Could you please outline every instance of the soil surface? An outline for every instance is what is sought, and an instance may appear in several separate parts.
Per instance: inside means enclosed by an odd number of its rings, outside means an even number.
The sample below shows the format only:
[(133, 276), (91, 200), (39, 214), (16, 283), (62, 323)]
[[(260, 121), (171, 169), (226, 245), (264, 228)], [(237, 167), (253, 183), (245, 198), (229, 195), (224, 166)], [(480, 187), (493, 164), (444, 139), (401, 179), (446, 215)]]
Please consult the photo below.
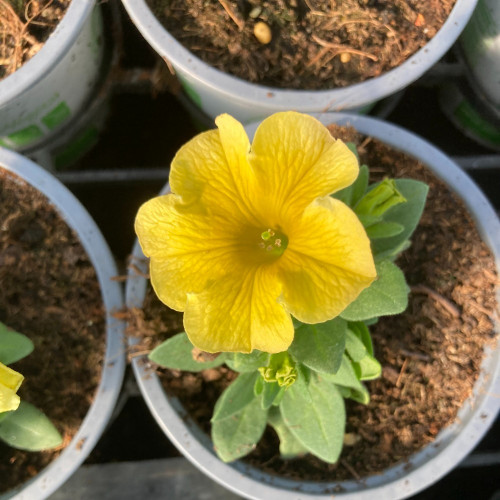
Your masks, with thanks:
[(35, 345), (34, 353), (10, 366), (24, 375), (25, 379), (19, 392), (21, 398), (35, 405), (47, 415), (63, 435), (62, 449), (45, 452), (25, 452), (13, 449), (0, 442), (0, 493), (20, 484), (36, 474), (53, 460), (72, 439), (88, 410), (100, 379), (105, 340), (105, 317), (100, 289), (94, 269), (77, 237), (43, 195), (20, 179), (0, 168), (0, 321), (29, 337)]
[(378, 76), (399, 65), (421, 48), (436, 34), (448, 17), (457, 0), (204, 0), (146, 0), (154, 13), (170, 33), (183, 45), (208, 64), (248, 81), (280, 88), (309, 89), (327, 89), (346, 86)]
[[(499, 282), (493, 257), (481, 238), (465, 207), (444, 185), (419, 162), (372, 139), (363, 137), (352, 130), (331, 126), (332, 135), (357, 143), (361, 161), (369, 165), (373, 182), (387, 176), (421, 179), (430, 185), (427, 204), (419, 226), (412, 238), (412, 245), (398, 260), (412, 289), (407, 311), (401, 315), (383, 318), (371, 328), (375, 354), (383, 367), (382, 378), (367, 383), (372, 401), (366, 406), (350, 401), (347, 405), (347, 428), (350, 444), (345, 446), (338, 464), (329, 465), (310, 455), (292, 460), (281, 460), (278, 451), (278, 438), (270, 426), (255, 451), (244, 460), (271, 473), (295, 478), (325, 481), (357, 479), (376, 473), (403, 460), (432, 441), (440, 429), (453, 422), (461, 405), (470, 394), (478, 373), (485, 345), (494, 343), (493, 317), (498, 314), (495, 291)], [(212, 369), (196, 374), (157, 368), (167, 392), (179, 398), (197, 423), (209, 434), (213, 406), (222, 391), (235, 376), (228, 368)], [(182, 329), (182, 316), (161, 304), (150, 288), (143, 310), (132, 311), (130, 333), (145, 336), (139, 350), (148, 349)]]
[(0, 0), (0, 80), (13, 73), (38, 52), (64, 15), (71, 0)]

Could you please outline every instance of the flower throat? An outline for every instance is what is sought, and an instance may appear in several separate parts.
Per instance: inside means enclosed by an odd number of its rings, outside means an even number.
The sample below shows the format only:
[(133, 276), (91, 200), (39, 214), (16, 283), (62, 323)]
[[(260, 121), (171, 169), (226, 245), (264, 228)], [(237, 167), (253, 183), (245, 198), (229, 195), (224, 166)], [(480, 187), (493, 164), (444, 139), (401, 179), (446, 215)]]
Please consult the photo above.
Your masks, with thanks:
[(260, 234), (261, 239), (258, 245), (266, 254), (278, 257), (283, 254), (288, 245), (288, 239), (286, 235), (276, 230), (268, 229)]

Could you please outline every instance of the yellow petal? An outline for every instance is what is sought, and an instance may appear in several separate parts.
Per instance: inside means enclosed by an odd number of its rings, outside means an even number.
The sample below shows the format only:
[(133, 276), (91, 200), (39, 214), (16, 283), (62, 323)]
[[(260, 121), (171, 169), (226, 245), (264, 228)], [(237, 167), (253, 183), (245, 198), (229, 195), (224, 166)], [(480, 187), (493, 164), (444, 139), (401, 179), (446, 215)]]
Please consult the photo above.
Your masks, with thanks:
[(20, 402), (20, 399), (14, 391), (0, 384), (0, 413), (16, 410), (19, 406)]
[(299, 320), (308, 323), (316, 323), (323, 322), (340, 314), (377, 276), (370, 247), (370, 242), (361, 223), (351, 209), (341, 202), (330, 197), (319, 198), (306, 209), (302, 218), (296, 222), (290, 230), (288, 247), (279, 262), (281, 271), (280, 275), (283, 285), (283, 298), (285, 306)]
[(239, 221), (243, 216), (249, 220), (254, 220), (254, 212), (251, 208), (249, 191), (254, 181), (247, 157), (250, 146), (248, 138), (241, 124), (228, 115), (221, 115), (215, 120), (220, 130), (213, 130), (197, 135), (180, 149), (172, 162), (169, 179), (172, 192), (180, 195), (184, 204), (188, 205), (199, 203), (208, 211), (218, 213), (225, 213), (230, 218), (236, 217)]
[(24, 379), (23, 375), (0, 363), (0, 413), (8, 411), (12, 411), (17, 409), (20, 403), (20, 399), (16, 393)]
[(184, 316), (184, 327), (192, 343), (199, 348), (208, 352), (241, 352), (248, 353), (255, 349), (273, 353), (285, 351), (292, 342), (294, 330), (290, 316), (279, 302), (281, 288), (273, 266), (261, 266), (247, 271), (244, 276), (230, 274), (205, 289), (202, 293), (189, 295), (188, 303)]
[(10, 368), (4, 364), (0, 363), (0, 384), (16, 392), (19, 388), (21, 384), (24, 379), (23, 375)]
[[(260, 194), (258, 200), (265, 205), (261, 210), (274, 217), (292, 219), (299, 216), (304, 208), (312, 202), (316, 197), (325, 196), (350, 185), (356, 179), (359, 169), (358, 162), (354, 154), (339, 140), (335, 140), (323, 125), (313, 117), (295, 112), (282, 112), (273, 115), (263, 121), (256, 131), (249, 160), (255, 172)], [(280, 220), (269, 222), (279, 224)]]
[(140, 207), (135, 223), (135, 229), (144, 254), (150, 258), (150, 266), (151, 282), (160, 300), (175, 310), (184, 311), (188, 293), (198, 293), (210, 283), (218, 280), (230, 270), (236, 271), (244, 261), (244, 249), (241, 245), (238, 231), (245, 232), (245, 226), (238, 225), (236, 229), (225, 217), (213, 214), (207, 215), (186, 211), (176, 195), (171, 194), (151, 199)]

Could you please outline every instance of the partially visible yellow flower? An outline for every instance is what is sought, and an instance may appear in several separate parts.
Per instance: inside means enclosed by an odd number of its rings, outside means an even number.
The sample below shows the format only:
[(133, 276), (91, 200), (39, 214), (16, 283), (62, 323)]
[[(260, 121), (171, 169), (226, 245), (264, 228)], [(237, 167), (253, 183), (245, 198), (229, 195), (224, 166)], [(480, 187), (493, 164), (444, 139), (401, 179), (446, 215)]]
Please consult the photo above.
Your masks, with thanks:
[(251, 146), (242, 125), (229, 115), (221, 115), (216, 120), (217, 129), (199, 134), (180, 149), (171, 165), (170, 182), (172, 193), (149, 200), (140, 209), (136, 219), (135, 228), (145, 255), (149, 257), (152, 284), (160, 300), (175, 310), (184, 311), (184, 327), (193, 344), (206, 352), (250, 352), (254, 349), (274, 353), (286, 350), (293, 340), (294, 331), (290, 314), (305, 323), (320, 323), (335, 317), (374, 280), (376, 273), (368, 237), (355, 214), (344, 204), (328, 195), (350, 185), (359, 174), (356, 156), (339, 140), (335, 140), (321, 123), (312, 117), (294, 112), (282, 112), (265, 119), (258, 128)]
[(0, 413), (15, 410), (17, 409), (20, 403), (20, 398), (16, 393), (24, 379), (23, 375), (1, 363), (0, 364)]

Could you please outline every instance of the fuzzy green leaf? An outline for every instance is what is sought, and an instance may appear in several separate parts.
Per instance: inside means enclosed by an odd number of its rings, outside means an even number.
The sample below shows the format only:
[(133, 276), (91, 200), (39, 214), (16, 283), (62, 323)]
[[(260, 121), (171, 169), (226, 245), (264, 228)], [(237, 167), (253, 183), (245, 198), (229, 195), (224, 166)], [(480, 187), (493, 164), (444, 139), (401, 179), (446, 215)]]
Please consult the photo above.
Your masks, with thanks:
[(10, 329), (4, 324), (0, 322), (0, 362), (7, 365), (11, 364), (27, 356), (32, 352), (34, 347), (32, 342), (29, 338), (22, 334)]
[(408, 298), (409, 288), (407, 284), (403, 273), (395, 264), (388, 260), (384, 260), (376, 264), (378, 278), (366, 289), (361, 292), (357, 299), (353, 302), (341, 313), (341, 317), (349, 321), (361, 321), (381, 316), (398, 314), (404, 311), (408, 304)]
[(368, 391), (358, 378), (358, 377), (349, 358), (345, 354), (343, 357), (341, 366), (336, 374), (322, 374), (321, 377), (342, 387), (351, 390), (343, 397), (348, 397), (357, 401), (363, 404), (368, 404), (370, 399)]
[(336, 463), (342, 449), (345, 424), (345, 411), (344, 400), (336, 385), (326, 380), (320, 375), (313, 373), (307, 386), (308, 398), (302, 392), (294, 383), (285, 393), (280, 408), (285, 424), (290, 430), (295, 438), (308, 450), (321, 459), (329, 463)]
[(365, 322), (348, 322), (348, 329), (358, 337), (363, 343), (368, 353), (372, 356), (374, 355), (373, 345), (371, 337), (370, 332)]
[(304, 324), (296, 329), (294, 340), (289, 349), (289, 353), (298, 361), (310, 368), (316, 371), (327, 373), (335, 373), (340, 365), (345, 346), (345, 338), (347, 330), (347, 323), (339, 317), (332, 320), (318, 324)]
[(352, 187), (351, 204), (352, 207), (356, 205), (363, 196), (368, 188), (369, 176), (369, 169), (367, 165), (362, 165), (359, 170), (359, 174), (356, 180), (351, 186)]
[(374, 224), (366, 228), (366, 232), (370, 240), (392, 237), (397, 235), (403, 232), (404, 228), (401, 224), (393, 222), (383, 222), (383, 221)]
[(372, 356), (368, 354), (361, 360), (357, 362), (352, 363), (354, 369), (359, 380), (372, 380), (380, 377), (382, 370), (380, 363)]
[(239, 353), (227, 354), (225, 361), (228, 367), (237, 372), (248, 372), (257, 370), (259, 367), (266, 366), (269, 360), (269, 355), (270, 354), (256, 350), (255, 350), (248, 354)]
[(265, 429), (267, 421), (267, 410), (262, 409), (260, 398), (254, 398), (252, 402), (243, 408), (240, 412), (222, 420), (217, 420), (212, 423), (212, 429), (211, 434), (215, 450), (218, 456), (225, 462), (230, 462), (248, 454), (255, 446), (260, 439)]
[(352, 360), (356, 362), (364, 358), (368, 353), (366, 348), (364, 344), (360, 338), (348, 328), (346, 338), (346, 350)]
[(29, 451), (38, 451), (53, 448), (59, 446), (62, 442), (62, 438), (58, 431), (48, 418), (38, 409), (25, 401), (21, 401), (20, 405), (17, 410), (9, 413), (0, 423), (0, 438), (10, 446), (16, 448)]
[(280, 387), (276, 381), (272, 383), (265, 383), (262, 393), (262, 408), (267, 409), (271, 407), (277, 398), (281, 399), (282, 395), (286, 389), (285, 387)]
[(404, 230), (400, 233), (392, 237), (388, 238), (379, 239), (372, 242), (373, 250), (376, 257), (379, 258), (392, 256), (394, 249), (401, 248), (410, 237), (417, 226), (423, 212), (428, 191), (428, 186), (422, 182), (410, 179), (397, 179), (396, 184), (397, 188), (407, 201), (390, 209), (384, 216), (384, 221), (397, 223), (403, 226)]
[(275, 430), (279, 438), (280, 443), (279, 448), (281, 457), (285, 459), (293, 458), (295, 457), (309, 452), (293, 435), (290, 430), (286, 425), (282, 417), (279, 409), (273, 406), (268, 413), (268, 422)]
[(241, 411), (256, 398), (254, 391), (255, 384), (258, 377), (261, 377), (260, 373), (256, 372), (244, 373), (240, 374), (223, 392), (215, 404), (213, 415), (211, 421), (223, 420)]
[(215, 360), (203, 362), (199, 362), (194, 359), (192, 355), (193, 346), (185, 332), (175, 335), (168, 339), (152, 350), (149, 356), (150, 360), (165, 368), (196, 372), (219, 366), (225, 362), (225, 355), (221, 354)]
[(354, 207), (363, 196), (365, 193), (368, 186), (369, 174), (369, 170), (366, 165), (362, 165), (359, 170), (358, 176), (354, 183), (347, 187), (333, 194), (332, 196), (342, 201), (350, 207)]

